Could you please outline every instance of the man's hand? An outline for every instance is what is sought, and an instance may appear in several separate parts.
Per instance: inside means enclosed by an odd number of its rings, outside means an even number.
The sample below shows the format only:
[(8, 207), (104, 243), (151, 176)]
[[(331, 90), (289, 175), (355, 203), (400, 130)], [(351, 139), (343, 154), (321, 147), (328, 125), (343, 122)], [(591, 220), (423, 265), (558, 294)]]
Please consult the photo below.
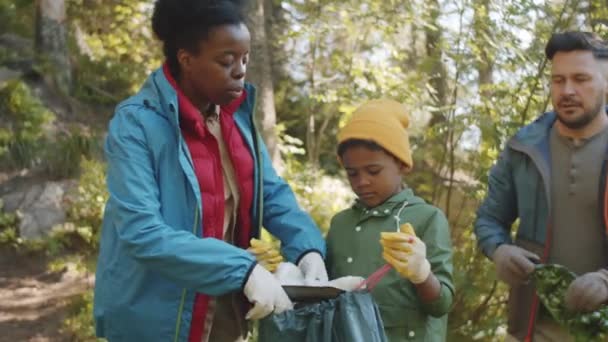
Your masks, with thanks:
[(523, 284), (528, 280), (530, 275), (534, 270), (535, 266), (535, 262), (539, 262), (540, 258), (535, 254), (517, 246), (506, 244), (502, 244), (497, 248), (492, 256), (492, 259), (496, 266), (497, 277), (511, 286), (517, 286)]
[(565, 294), (565, 304), (568, 309), (575, 312), (588, 312), (596, 310), (608, 302), (608, 270), (599, 270), (601, 271), (586, 273), (576, 278), (570, 285)]

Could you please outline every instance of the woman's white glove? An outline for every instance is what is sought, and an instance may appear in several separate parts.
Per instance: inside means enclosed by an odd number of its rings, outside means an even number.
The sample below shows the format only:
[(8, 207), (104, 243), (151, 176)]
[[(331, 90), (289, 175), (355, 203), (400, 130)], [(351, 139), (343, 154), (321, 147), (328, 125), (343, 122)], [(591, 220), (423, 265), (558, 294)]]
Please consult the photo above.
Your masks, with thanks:
[(256, 265), (250, 275), (244, 287), (244, 294), (254, 306), (246, 315), (246, 319), (251, 320), (255, 320), (263, 318), (272, 313), (280, 313), (293, 308), (292, 303), (276, 278), (270, 272), (260, 265)]
[(328, 283), (328, 276), (325, 264), (321, 256), (318, 252), (309, 252), (302, 257), (298, 265), (304, 276), (305, 283), (308, 285), (312, 285), (320, 283)]

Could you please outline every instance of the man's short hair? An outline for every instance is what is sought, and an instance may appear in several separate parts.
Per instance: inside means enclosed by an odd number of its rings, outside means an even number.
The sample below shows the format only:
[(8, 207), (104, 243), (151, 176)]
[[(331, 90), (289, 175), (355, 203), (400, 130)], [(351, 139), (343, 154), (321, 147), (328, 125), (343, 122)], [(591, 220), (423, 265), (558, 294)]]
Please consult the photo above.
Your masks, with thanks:
[(557, 52), (568, 52), (577, 50), (590, 51), (592, 52), (595, 58), (600, 59), (608, 60), (608, 44), (595, 33), (576, 31), (569, 31), (571, 32), (554, 33), (549, 40), (545, 48), (545, 54), (547, 59), (552, 60), (554, 56)]

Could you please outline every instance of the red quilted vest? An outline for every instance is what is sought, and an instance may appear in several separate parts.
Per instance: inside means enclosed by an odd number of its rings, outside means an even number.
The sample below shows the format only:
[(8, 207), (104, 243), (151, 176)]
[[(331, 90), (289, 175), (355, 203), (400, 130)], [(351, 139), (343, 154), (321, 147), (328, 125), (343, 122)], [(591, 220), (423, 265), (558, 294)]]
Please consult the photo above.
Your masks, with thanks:
[[(181, 131), (191, 155), (201, 194), (203, 211), (202, 216), (202, 238), (212, 238), (223, 239), (224, 201), (224, 190), (222, 166), (217, 140), (208, 130), (200, 113), (182, 92), (170, 73), (166, 63), (163, 68), (166, 78), (177, 92)], [(230, 156), (237, 179), (239, 195), (238, 212), (236, 225), (235, 244), (242, 248), (248, 248), (252, 224), (252, 212), (254, 180), (254, 162), (250, 151), (234, 120), (233, 115), (247, 96), (245, 90), (241, 97), (229, 104), (220, 108), (220, 126), (227, 150)], [(189, 338), (189, 342), (200, 342), (204, 329), (204, 324), (210, 297), (201, 293), (197, 293), (192, 313), (192, 320)]]

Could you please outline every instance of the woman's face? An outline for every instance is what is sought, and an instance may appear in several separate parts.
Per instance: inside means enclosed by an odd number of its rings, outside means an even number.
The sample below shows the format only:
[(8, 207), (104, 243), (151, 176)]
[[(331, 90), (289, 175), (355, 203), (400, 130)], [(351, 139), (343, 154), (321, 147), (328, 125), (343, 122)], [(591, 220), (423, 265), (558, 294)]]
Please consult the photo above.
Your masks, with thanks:
[(244, 82), (250, 47), (250, 32), (244, 24), (218, 26), (210, 30), (208, 37), (200, 42), (198, 53), (194, 54), (183, 49), (178, 51), (178, 59), (181, 68), (180, 79), (180, 86), (193, 103), (200, 108), (205, 105), (210, 104), (225, 105), (240, 97), (244, 88)]

